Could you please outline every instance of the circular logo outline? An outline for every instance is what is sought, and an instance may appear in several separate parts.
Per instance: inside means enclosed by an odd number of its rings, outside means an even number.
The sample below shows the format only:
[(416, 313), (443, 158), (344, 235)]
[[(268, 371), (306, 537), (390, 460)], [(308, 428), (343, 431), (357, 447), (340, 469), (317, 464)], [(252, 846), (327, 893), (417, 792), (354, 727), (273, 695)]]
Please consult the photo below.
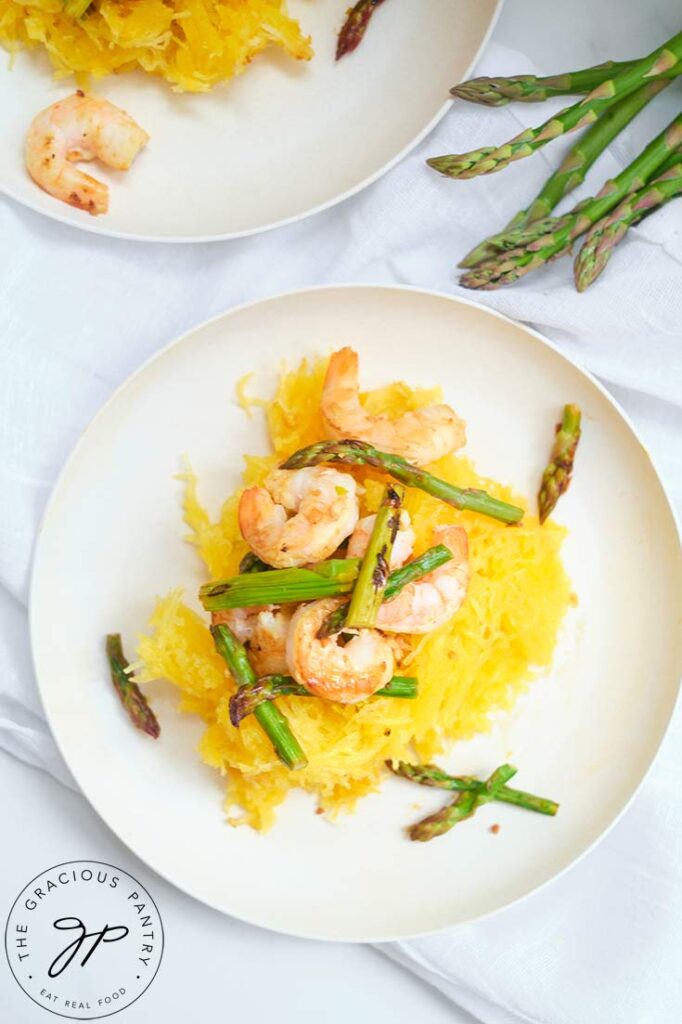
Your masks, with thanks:
[[(4, 946), (7, 963), (13, 978), (25, 996), (42, 1009), (64, 1019), (73, 1020), (98, 1020), (112, 1016), (127, 1009), (140, 999), (148, 990), (156, 977), (162, 962), (165, 948), (165, 932), (161, 915), (158, 907), (149, 890), (128, 871), (110, 863), (88, 858), (75, 860), (61, 862), (41, 871), (24, 885), (10, 907), (4, 930)], [(14, 971), (9, 951), (9, 928), (11, 919), (16, 906), (28, 887), (48, 873), (60, 868), (86, 864), (93, 864), (112, 869), (125, 875), (142, 888), (154, 907), (158, 918), (161, 935), (159, 959), (153, 974), (144, 988), (131, 1002), (105, 1013), (87, 1017), (75, 1018), (52, 1008), (39, 1001), (26, 990)]]

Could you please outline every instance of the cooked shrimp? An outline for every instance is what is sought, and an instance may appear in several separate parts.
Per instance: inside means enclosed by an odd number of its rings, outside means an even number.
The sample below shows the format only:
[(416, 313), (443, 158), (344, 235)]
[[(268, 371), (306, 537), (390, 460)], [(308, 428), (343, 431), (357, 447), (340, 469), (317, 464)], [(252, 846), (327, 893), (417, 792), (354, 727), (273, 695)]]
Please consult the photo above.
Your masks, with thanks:
[[(389, 568), (394, 569), (403, 565), (411, 556), (415, 540), (415, 535), (411, 525), (409, 513), (404, 509), (400, 511), (399, 526), (395, 539), (389, 562)], [(360, 519), (348, 543), (347, 554), (349, 558), (362, 558), (367, 548), (376, 517), (374, 514)]]
[(404, 456), (408, 461), (420, 465), (430, 463), (463, 446), (465, 442), (465, 424), (448, 405), (438, 404), (406, 413), (394, 420), (384, 416), (371, 416), (360, 404), (357, 354), (353, 349), (346, 347), (332, 354), (326, 374), (321, 403), (322, 412), (332, 437), (353, 438), (365, 441), (383, 451)]
[(231, 609), (212, 613), (212, 624), (225, 623), (247, 649), (250, 662), (258, 676), (287, 673), (286, 648), (287, 635), (293, 612), (289, 607), (268, 606)]
[[(275, 568), (295, 567), (328, 558), (353, 531), (358, 519), (358, 503), (355, 480), (350, 476), (328, 467), (311, 467), (295, 471), (278, 469), (269, 475), (262, 486), (251, 487), (242, 494), (239, 506), (239, 524), (243, 537), (258, 557)], [(287, 512), (294, 512), (290, 519)]]
[(394, 655), (391, 641), (373, 629), (360, 629), (343, 647), (338, 644), (338, 635), (319, 639), (317, 633), (324, 621), (344, 600), (328, 598), (300, 606), (293, 616), (287, 639), (287, 659), (289, 670), (297, 681), (315, 695), (342, 703), (354, 703), (365, 699), (386, 684), (392, 678), (394, 667)]
[(52, 196), (93, 215), (104, 213), (108, 211), (109, 191), (107, 186), (75, 167), (73, 161), (88, 161), (97, 157), (104, 163), (118, 170), (127, 170), (149, 137), (127, 113), (106, 100), (78, 91), (74, 94), (46, 108), (35, 117), (28, 131), (25, 148), (26, 166), (33, 180)]
[(423, 634), (438, 628), (446, 622), (457, 612), (465, 597), (470, 575), (467, 532), (459, 526), (439, 526), (433, 530), (433, 543), (446, 545), (452, 553), (453, 558), (418, 581), (409, 584), (392, 600), (380, 606), (377, 619), (377, 628), (387, 632)]

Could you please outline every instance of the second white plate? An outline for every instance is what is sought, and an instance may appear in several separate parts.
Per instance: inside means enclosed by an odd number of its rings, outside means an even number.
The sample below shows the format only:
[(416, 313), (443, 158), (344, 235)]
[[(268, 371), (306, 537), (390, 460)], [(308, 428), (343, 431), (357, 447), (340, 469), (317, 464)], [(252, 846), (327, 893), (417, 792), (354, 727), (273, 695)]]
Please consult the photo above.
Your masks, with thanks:
[(304, 217), (349, 196), (376, 179), (413, 147), (448, 109), (448, 88), (468, 74), (493, 26), (503, 0), (420, 0), (416, 3), (388, 3), (378, 11), (359, 50), (336, 63), (334, 57), (337, 32), (343, 21), (349, 0), (290, 0), (289, 9), (313, 40), (316, 56), (305, 65), (272, 50), (258, 56), (243, 75), (205, 95), (175, 94), (165, 82), (140, 73), (111, 76), (94, 84), (95, 91), (127, 110), (152, 135), (148, 145), (128, 174), (109, 172), (98, 163), (91, 172), (111, 186), (110, 212), (95, 219), (44, 194), (29, 178), (23, 165), (23, 141), (30, 121), (39, 110), (74, 90), (68, 80), (55, 81), (47, 58), (41, 51), (19, 52), (12, 68), (0, 48), (0, 191), (53, 218), (97, 233), (150, 241), (207, 241), (249, 234)]

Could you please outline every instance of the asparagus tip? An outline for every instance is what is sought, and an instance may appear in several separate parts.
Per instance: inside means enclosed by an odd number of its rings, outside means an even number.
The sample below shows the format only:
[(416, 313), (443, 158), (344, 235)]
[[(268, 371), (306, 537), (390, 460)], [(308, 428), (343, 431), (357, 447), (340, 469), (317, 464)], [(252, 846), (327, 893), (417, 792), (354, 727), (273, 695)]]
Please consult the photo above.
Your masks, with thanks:
[(446, 164), (447, 157), (442, 156), (440, 157), (435, 157), (429, 158), (425, 161), (428, 166), (445, 176), (449, 176), (447, 170), (447, 162)]
[(539, 520), (542, 525), (553, 511), (561, 495), (567, 491), (572, 479), (576, 451), (581, 434), (581, 410), (576, 404), (567, 404), (564, 408), (562, 420), (556, 427), (554, 440), (549, 461), (543, 473), (541, 484), (538, 494), (538, 510)]
[(131, 721), (136, 728), (155, 739), (160, 736), (160, 725), (144, 694), (134, 679), (133, 673), (129, 671), (129, 664), (123, 652), (120, 634), (110, 634), (106, 636), (105, 647), (112, 682), (118, 694), (119, 698)]

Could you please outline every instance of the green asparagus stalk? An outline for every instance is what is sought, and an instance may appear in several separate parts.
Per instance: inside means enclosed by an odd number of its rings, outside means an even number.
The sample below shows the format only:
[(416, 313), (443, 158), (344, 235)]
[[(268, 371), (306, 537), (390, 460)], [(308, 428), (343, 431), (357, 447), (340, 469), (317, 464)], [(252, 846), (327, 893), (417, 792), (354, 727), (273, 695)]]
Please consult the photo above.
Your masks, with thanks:
[(352, 594), (346, 617), (346, 626), (353, 628), (371, 628), (375, 626), (378, 612), (384, 596), (389, 574), (389, 563), (400, 520), (400, 510), (405, 494), (405, 488), (399, 485), (386, 485), (378, 508), (366, 551), (362, 559), (357, 579)]
[(415, 582), (452, 559), (452, 552), (444, 544), (439, 544), (428, 549), (421, 555), (390, 573), (384, 596), (384, 601), (388, 602), (398, 595), (409, 583)]
[(475, 247), (460, 261), (459, 266), (465, 268), (474, 266), (480, 262), (495, 256), (499, 251), (515, 247), (514, 232), (549, 216), (560, 200), (582, 183), (588, 170), (603, 151), (623, 129), (651, 100), (669, 84), (669, 79), (656, 79), (645, 84), (608, 109), (597, 122), (586, 131), (568, 153), (557, 170), (548, 179), (538, 194), (526, 209), (517, 213), (502, 231), (489, 237)]
[[(286, 717), (273, 702), (264, 702), (253, 710), (259, 724), (270, 740), (277, 754), (284, 764), (292, 770), (302, 769), (308, 764), (304, 753), (290, 727)], [(246, 686), (250, 687), (257, 683), (257, 678), (249, 661), (245, 648), (225, 624), (210, 626), (216, 648), (225, 661), (238, 687)]]
[(560, 497), (568, 488), (571, 480), (577, 446), (581, 435), (581, 412), (577, 405), (568, 404), (564, 408), (562, 421), (557, 425), (549, 462), (543, 473), (541, 486), (538, 495), (539, 522), (544, 523), (555, 507)]
[[(295, 696), (310, 697), (315, 696), (303, 686), (297, 683), (292, 677), (283, 675), (272, 675), (258, 679), (255, 684), (241, 687), (230, 699), (229, 710), (231, 723), (237, 728), (243, 718), (254, 712), (263, 702), (270, 701), (282, 696)], [(418, 682), (416, 678), (395, 676), (382, 688), (372, 696), (378, 696), (403, 699), (415, 699), (418, 695)]]
[(513, 776), (517, 774), (518, 769), (509, 764), (504, 764), (495, 770), (489, 778), (483, 784), (484, 788), (479, 795), (479, 799), (487, 799), (491, 800), (496, 799), (497, 793), (501, 787), (507, 783)]
[(642, 189), (629, 195), (611, 212), (595, 223), (586, 236), (583, 245), (574, 262), (574, 277), (577, 290), (581, 293), (594, 282), (604, 269), (617, 245), (630, 228), (682, 192), (682, 161), (679, 156), (675, 164)]
[(120, 634), (111, 634), (106, 636), (106, 655), (108, 660), (112, 682), (117, 692), (122, 704), (134, 726), (154, 738), (158, 738), (160, 734), (160, 725), (146, 698), (135, 681), (129, 670), (129, 664), (124, 655)]
[(452, 95), (470, 102), (497, 107), (505, 105), (512, 101), (527, 102), (540, 102), (552, 97), (574, 94), (587, 94), (598, 86), (626, 70), (633, 61), (620, 62), (608, 61), (586, 69), (543, 77), (527, 74), (509, 77), (493, 77), (483, 76), (456, 85), (450, 91)]
[(571, 248), (573, 241), (614, 208), (631, 192), (641, 189), (658, 168), (682, 145), (682, 113), (645, 148), (643, 152), (614, 179), (606, 183), (597, 196), (590, 200), (582, 203), (567, 215), (535, 222), (516, 231), (517, 247), (481, 263), (460, 278), (460, 284), (467, 288), (489, 290), (514, 282), (526, 274), (561, 256)]
[[(472, 776), (453, 776), (432, 765), (417, 765), (400, 762), (396, 765), (388, 760), (387, 765), (395, 774), (418, 784), (458, 792), (463, 792), (472, 790), (479, 791), (484, 783)], [(550, 816), (555, 816), (560, 806), (553, 801), (504, 785), (497, 789), (496, 800)]]
[(292, 603), (350, 593), (357, 577), (360, 563), (360, 559), (330, 559), (305, 568), (273, 569), (261, 572), (241, 575), (207, 583), (201, 586), (199, 596), (205, 609), (212, 612), (230, 608), (274, 604)]
[(336, 61), (357, 48), (365, 35), (369, 22), (377, 7), (381, 4), (384, 0), (360, 0), (348, 11), (346, 20), (339, 33), (336, 52)]
[(506, 143), (490, 151), (490, 147), (468, 153), (435, 158), (428, 161), (431, 166), (454, 177), (467, 178), (499, 171), (512, 162), (531, 155), (543, 146), (561, 136), (594, 123), (615, 101), (631, 93), (648, 80), (667, 73), (676, 74), (682, 72), (682, 31), (648, 56), (632, 63), (613, 78), (601, 83), (581, 101), (561, 111), (536, 128), (528, 128)]
[[(492, 799), (553, 817), (558, 812), (559, 806), (556, 802), (507, 786), (506, 782), (515, 773), (511, 766), (502, 766), (505, 781), (500, 785), (500, 768), (486, 783), (471, 776), (453, 776), (432, 765), (417, 765), (399, 761), (397, 765), (388, 760), (387, 765), (395, 774), (418, 784), (453, 791), (459, 794), (473, 794), (476, 798), (476, 806)], [(455, 811), (450, 807), (444, 808), (441, 814), (453, 824), (463, 819), (462, 815), (469, 816), (475, 808), (470, 804), (468, 814), (466, 804)], [(425, 833), (431, 831), (433, 827), (430, 823), (425, 829)], [(442, 822), (438, 819), (435, 828), (441, 828)]]
[(373, 696), (389, 697), (399, 699), (416, 699), (418, 695), (418, 679), (414, 677), (394, 676), (386, 685), (378, 690)]
[[(389, 602), (407, 585), (421, 578), (452, 559), (452, 552), (444, 545), (435, 545), (415, 559), (390, 573), (384, 595), (384, 601)], [(346, 624), (349, 604), (345, 603), (331, 613), (321, 627), (317, 635), (319, 639), (339, 633)]]
[(472, 816), (481, 804), (497, 799), (498, 792), (517, 771), (513, 766), (505, 764), (499, 767), (478, 789), (458, 793), (452, 802), (433, 814), (423, 819), (408, 829), (408, 836), (414, 841), (424, 842), (446, 833), (456, 824)]
[(396, 775), (421, 785), (460, 792), (480, 789), (481, 781), (472, 776), (453, 776), (434, 765), (428, 764), (412, 764), (402, 761), (397, 762), (387, 761), (386, 766)]
[(555, 816), (558, 812), (560, 806), (557, 802), (529, 793), (519, 789), (506, 786), (502, 786), (497, 791), (495, 799), (499, 802), (505, 803), (548, 816)]
[[(359, 559), (339, 559), (318, 563), (312, 567), (293, 569), (270, 570), (253, 575), (232, 577), (202, 585), (199, 595), (205, 609), (212, 612), (234, 607), (248, 607), (266, 604), (283, 604), (329, 597), (341, 596), (351, 591), (359, 570)], [(451, 552), (443, 545), (436, 545), (411, 562), (392, 572), (389, 577), (384, 597), (388, 600), (395, 596), (406, 585), (434, 570), (452, 557)], [(339, 628), (343, 625), (348, 606), (344, 605)]]
[(290, 676), (280, 675), (272, 675), (259, 678), (255, 683), (242, 686), (231, 696), (229, 703), (229, 714), (231, 723), (234, 727), (238, 727), (243, 719), (254, 712), (264, 702), (271, 701), (283, 696), (310, 696), (310, 693)]
[(367, 443), (358, 440), (346, 439), (338, 441), (320, 442), (296, 452), (283, 464), (282, 469), (296, 469), (326, 463), (338, 463), (348, 465), (367, 465), (384, 471), (398, 481), (408, 486), (418, 488), (458, 509), (476, 512), (509, 524), (519, 523), (524, 513), (522, 509), (495, 498), (480, 489), (461, 489), (434, 476), (421, 468), (412, 465), (399, 456), (379, 451)]
[(457, 795), (453, 801), (440, 810), (411, 826), (407, 830), (409, 838), (413, 841), (425, 842), (444, 834), (450, 830), (456, 824), (469, 818), (474, 814), (478, 804), (478, 793), (474, 791), (467, 791)]
[(656, 170), (649, 178), (647, 184), (652, 184), (654, 180), (664, 175), (672, 168), (676, 167), (682, 160), (682, 149), (678, 148), (672, 152), (667, 158)]

